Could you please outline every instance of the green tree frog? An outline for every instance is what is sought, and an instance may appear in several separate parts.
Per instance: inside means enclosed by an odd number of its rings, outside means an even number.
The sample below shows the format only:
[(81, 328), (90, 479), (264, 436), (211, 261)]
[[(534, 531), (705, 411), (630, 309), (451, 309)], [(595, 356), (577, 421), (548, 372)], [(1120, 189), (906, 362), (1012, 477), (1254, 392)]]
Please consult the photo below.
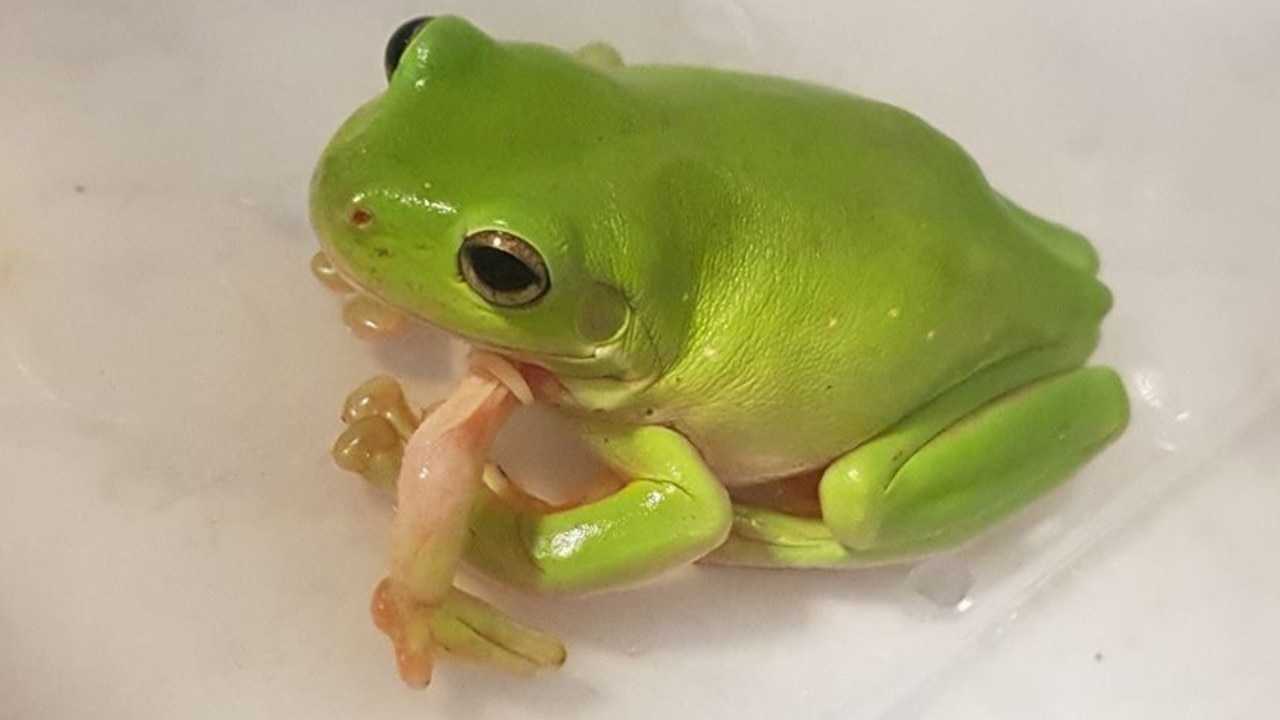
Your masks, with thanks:
[[(841, 567), (900, 561), (962, 543), (1057, 485), (1122, 431), (1129, 415), (1126, 392), (1111, 368), (1086, 366), (1112, 298), (1097, 278), (1098, 256), (1082, 236), (1026, 211), (992, 188), (959, 145), (904, 109), (797, 81), (702, 68), (626, 65), (605, 45), (572, 53), (537, 44), (496, 41), (461, 18), (445, 16), (406, 23), (387, 46), (388, 87), (343, 124), (323, 154), (312, 185), (312, 219), (336, 273), (380, 302), (441, 327), (512, 364), (536, 397), (566, 413), (621, 484), (605, 497), (554, 508), (495, 480), (486, 483), (466, 513), (465, 561), (499, 580), (543, 591), (578, 591), (630, 583), (694, 561), (788, 568)], [(391, 464), (416, 420), (394, 388), (382, 385), (355, 400), (379, 409), (352, 442)], [(537, 645), (538, 637), (507, 625), (472, 597), (441, 601), (455, 618), (499, 628), (455, 645), (492, 660), (492, 645)], [(553, 664), (556, 654), (539, 645), (525, 654)]]

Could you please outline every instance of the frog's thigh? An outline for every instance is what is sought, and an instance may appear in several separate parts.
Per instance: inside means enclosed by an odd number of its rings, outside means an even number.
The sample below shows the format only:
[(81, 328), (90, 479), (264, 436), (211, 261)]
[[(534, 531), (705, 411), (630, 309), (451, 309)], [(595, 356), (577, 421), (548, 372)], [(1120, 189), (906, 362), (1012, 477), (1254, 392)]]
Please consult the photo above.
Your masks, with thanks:
[(707, 560), (714, 563), (765, 566), (816, 567), (878, 563), (906, 558), (959, 543), (1057, 485), (1118, 433), (1127, 421), (1128, 401), (1116, 373), (1106, 368), (1086, 368), (1042, 380), (991, 401), (957, 420), (942, 406), (930, 408), (831, 464), (819, 487), (823, 521), (795, 517), (763, 508), (736, 507), (732, 538)]
[(1128, 401), (1118, 376), (1107, 367), (1081, 369), (1039, 381), (990, 402), (945, 428), (913, 452), (884, 452), (895, 444), (891, 433), (839, 459), (825, 473), (819, 490), (824, 520), (839, 541), (853, 552), (890, 552), (907, 556), (945, 547), (963, 541), (1057, 485), (1124, 429), (1128, 415)]
[(492, 492), (485, 492), (473, 511), (467, 561), (485, 573), (512, 584), (548, 590), (584, 590), (632, 582), (696, 560), (722, 543), (730, 528), (731, 508), (727, 493), (686, 438), (667, 428), (647, 427), (590, 429), (585, 437), (608, 465), (627, 478), (622, 488), (604, 498), (566, 509), (517, 507)]

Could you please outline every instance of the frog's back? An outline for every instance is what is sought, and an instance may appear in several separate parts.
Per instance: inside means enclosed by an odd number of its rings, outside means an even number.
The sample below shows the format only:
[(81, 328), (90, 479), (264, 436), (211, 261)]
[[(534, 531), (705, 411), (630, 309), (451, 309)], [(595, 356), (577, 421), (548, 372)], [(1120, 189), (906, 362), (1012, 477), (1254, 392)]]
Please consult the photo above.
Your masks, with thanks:
[(909, 112), (872, 100), (798, 82), (699, 69), (633, 68), (619, 78), (665, 110), (681, 134), (669, 139), (724, 181), (734, 227), (706, 227), (699, 316), (684, 355), (654, 391), (661, 402), (686, 409), (678, 423), (714, 456), (719, 436), (760, 448), (759, 462), (747, 461), (740, 471), (753, 475), (783, 474), (787, 462), (773, 463), (800, 445), (805, 458), (785, 458), (797, 467), (844, 452), (980, 370), (1018, 354), (1061, 345), (1081, 348), (1080, 363), (1096, 343), (1097, 325), (1111, 304), (1109, 292), (1096, 280), (1097, 256), (1084, 237), (1021, 209), (992, 189), (973, 160), (954, 142)]
[(898, 107), (842, 91), (793, 80), (703, 68), (644, 66), (618, 69), (623, 79), (655, 105), (666, 105), (679, 127), (692, 130), (708, 161), (729, 177), (746, 178), (757, 195), (767, 194), (800, 210), (807, 205), (828, 213), (835, 208), (873, 212), (903, 205), (903, 199), (916, 198), (915, 209), (960, 215), (956, 210), (984, 210), (998, 213), (1025, 239), (1088, 275), (1097, 273), (1098, 258), (1090, 243), (1078, 233), (1025, 210), (991, 188), (976, 163), (959, 145), (918, 117)]
[[(1082, 272), (1097, 274), (1098, 258), (1090, 243), (1078, 233), (1025, 210), (993, 190), (969, 155), (955, 142), (919, 118), (898, 107), (845, 92), (793, 80), (702, 68), (644, 66), (617, 69), (626, 82), (655, 104), (667, 106), (681, 128), (693, 128), (707, 159), (728, 175), (748, 178), (755, 188), (765, 189), (780, 200), (805, 205), (806, 201), (826, 209), (850, 205), (868, 210), (890, 206), (903, 197), (891, 195), (905, 189), (917, 191), (937, 206), (959, 201), (1001, 212), (1030, 241)], [(854, 177), (875, 178), (874, 186), (849, 187)]]

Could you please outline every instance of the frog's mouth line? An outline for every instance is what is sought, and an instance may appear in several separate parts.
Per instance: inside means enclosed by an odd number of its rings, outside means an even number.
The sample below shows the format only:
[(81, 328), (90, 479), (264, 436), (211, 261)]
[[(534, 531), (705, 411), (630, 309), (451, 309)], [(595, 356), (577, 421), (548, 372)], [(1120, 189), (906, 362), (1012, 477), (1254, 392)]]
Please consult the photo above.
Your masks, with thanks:
[(595, 353), (588, 355), (565, 355), (546, 353), (531, 353), (527, 351), (500, 345), (492, 344), (463, 334), (447, 331), (477, 348), (488, 351), (522, 363), (537, 365), (550, 372), (556, 372), (540, 360), (547, 359), (570, 366), (577, 365), (584, 365), (601, 361), (601, 356)]
[[(592, 346), (592, 353), (579, 355), (533, 352), (523, 349), (497, 344), (443, 327), (418, 314), (402, 309), (372, 287), (358, 279), (339, 253), (334, 253), (322, 237), (322, 252), (338, 277), (356, 294), (370, 298), (395, 312), (444, 331), (476, 348), (496, 354), (524, 365), (534, 365), (554, 376), (561, 376), (560, 368), (586, 368), (610, 361), (608, 355), (620, 342)], [(580, 374), (584, 377), (591, 377), (595, 375), (589, 372)], [(622, 382), (628, 378), (616, 377)]]

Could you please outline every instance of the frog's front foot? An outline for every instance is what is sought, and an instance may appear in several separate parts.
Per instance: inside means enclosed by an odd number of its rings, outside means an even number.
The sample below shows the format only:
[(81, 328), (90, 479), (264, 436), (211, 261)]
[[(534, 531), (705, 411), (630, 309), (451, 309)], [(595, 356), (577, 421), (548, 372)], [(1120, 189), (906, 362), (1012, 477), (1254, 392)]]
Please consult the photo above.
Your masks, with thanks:
[(339, 467), (362, 476), (374, 486), (386, 490), (393, 490), (402, 460), (405, 442), (422, 419), (410, 409), (399, 383), (389, 377), (379, 376), (365, 382), (348, 395), (344, 404), (342, 418), (347, 427), (335, 442), (332, 451), (332, 456)]
[(375, 624), (393, 641), (399, 673), (406, 685), (415, 688), (425, 688), (431, 679), (437, 652), (448, 657), (480, 663), (519, 675), (530, 675), (559, 667), (566, 659), (565, 647), (555, 638), (512, 621), (490, 605), (454, 587), (438, 604), (430, 605), (416, 601), (389, 577), (380, 583), (374, 593), (371, 610)]
[(313, 256), (310, 266), (313, 275), (328, 289), (344, 297), (342, 313), (343, 321), (353, 333), (367, 341), (396, 335), (402, 331), (407, 318), (403, 312), (361, 291), (346, 280), (325, 253), (319, 251)]

